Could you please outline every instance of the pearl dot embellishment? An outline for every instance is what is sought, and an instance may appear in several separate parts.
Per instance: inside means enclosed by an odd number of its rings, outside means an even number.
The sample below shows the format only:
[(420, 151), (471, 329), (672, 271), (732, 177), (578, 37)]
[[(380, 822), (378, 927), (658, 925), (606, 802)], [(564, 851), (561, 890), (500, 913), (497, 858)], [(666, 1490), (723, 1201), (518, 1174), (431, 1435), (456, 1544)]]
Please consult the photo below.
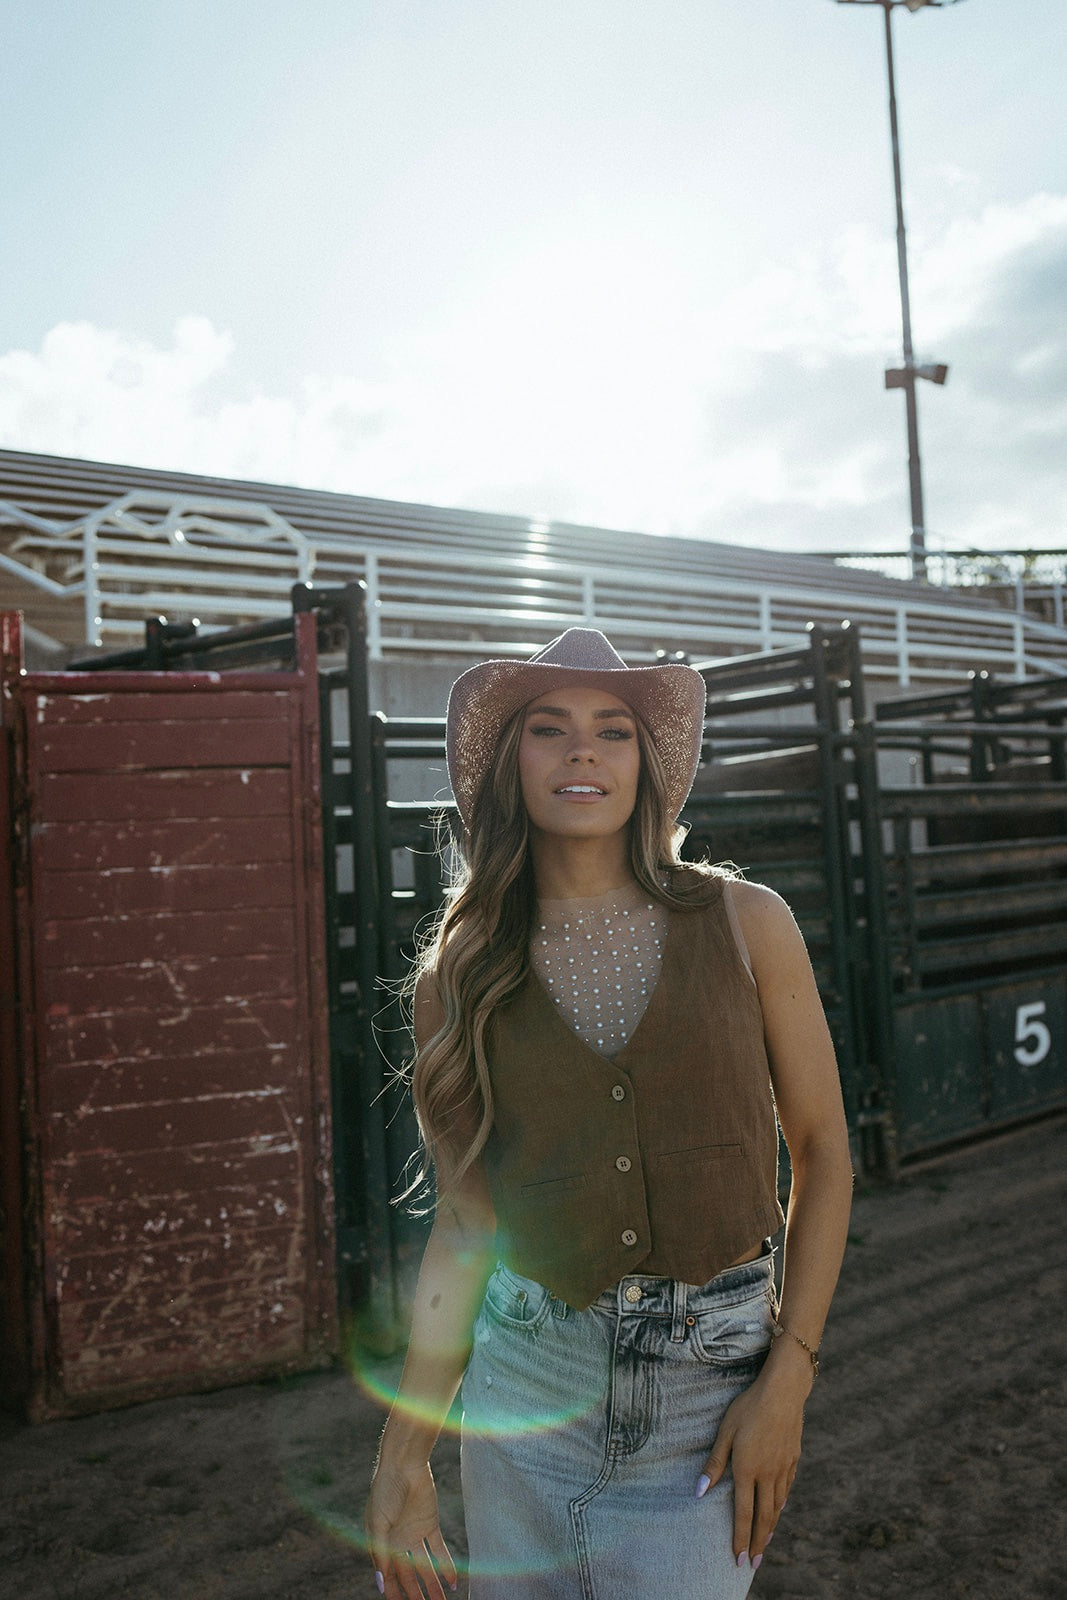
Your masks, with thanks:
[(641, 900), (634, 888), (586, 901), (544, 902), (537, 936), (531, 943), (531, 966), (564, 1020), (590, 1046), (610, 1059), (626, 1046), (638, 1025), (659, 980), (668, 916), (665, 906)]

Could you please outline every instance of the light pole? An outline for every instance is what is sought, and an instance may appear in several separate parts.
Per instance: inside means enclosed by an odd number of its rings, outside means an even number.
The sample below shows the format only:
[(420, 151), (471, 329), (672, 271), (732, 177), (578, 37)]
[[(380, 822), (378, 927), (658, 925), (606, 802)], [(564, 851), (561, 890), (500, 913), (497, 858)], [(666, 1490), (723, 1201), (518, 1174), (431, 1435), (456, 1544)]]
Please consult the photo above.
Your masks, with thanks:
[(920, 377), (943, 386), (949, 368), (942, 363), (916, 366), (913, 352), (905, 227), (902, 197), (901, 169), (892, 41), (891, 12), (901, 4), (911, 12), (956, 2), (952, 0), (837, 0), (842, 4), (880, 5), (884, 12), (890, 123), (896, 210), (896, 231), (903, 339), (903, 367), (886, 369), (885, 388), (901, 388), (905, 391), (911, 519), (910, 553), (913, 579), (926, 579), (926, 546), (916, 390), (916, 382)]

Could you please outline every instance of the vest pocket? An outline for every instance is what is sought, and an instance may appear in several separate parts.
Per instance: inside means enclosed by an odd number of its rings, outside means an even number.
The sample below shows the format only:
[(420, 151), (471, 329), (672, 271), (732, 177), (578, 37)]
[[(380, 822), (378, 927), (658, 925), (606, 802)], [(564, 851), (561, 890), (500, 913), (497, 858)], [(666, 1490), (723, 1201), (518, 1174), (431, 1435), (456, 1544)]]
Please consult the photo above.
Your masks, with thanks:
[(558, 1196), (563, 1196), (583, 1187), (586, 1182), (586, 1177), (580, 1174), (552, 1180), (521, 1184), (521, 1192), (525, 1202), (537, 1203), (543, 1201), (550, 1203)]
[(654, 1164), (675, 1167), (690, 1165), (702, 1165), (723, 1160), (741, 1158), (743, 1151), (742, 1145), (737, 1143), (687, 1148), (660, 1154), (653, 1158)]

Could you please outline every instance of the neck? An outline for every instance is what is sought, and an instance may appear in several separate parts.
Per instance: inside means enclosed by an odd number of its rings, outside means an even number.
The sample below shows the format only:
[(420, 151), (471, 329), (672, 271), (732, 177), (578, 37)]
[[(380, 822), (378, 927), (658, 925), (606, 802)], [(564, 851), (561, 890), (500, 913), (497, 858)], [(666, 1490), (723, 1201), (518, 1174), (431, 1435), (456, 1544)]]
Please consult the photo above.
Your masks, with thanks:
[(530, 849), (538, 898), (545, 899), (591, 898), (625, 886), (634, 881), (629, 855), (629, 842), (625, 833), (606, 839), (570, 839), (530, 832)]

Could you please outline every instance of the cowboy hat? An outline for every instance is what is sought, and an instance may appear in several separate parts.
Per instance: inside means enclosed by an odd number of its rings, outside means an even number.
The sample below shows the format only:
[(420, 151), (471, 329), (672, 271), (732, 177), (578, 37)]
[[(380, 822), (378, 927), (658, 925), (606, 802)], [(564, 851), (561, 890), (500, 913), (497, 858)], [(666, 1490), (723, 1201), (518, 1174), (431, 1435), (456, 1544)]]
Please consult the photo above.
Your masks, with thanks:
[(468, 669), (453, 683), (448, 702), (446, 740), (447, 763), (454, 796), (464, 824), (468, 826), (475, 799), (491, 765), (502, 730), (513, 714), (533, 699), (555, 687), (572, 685), (602, 688), (624, 701), (640, 718), (654, 742), (665, 772), (672, 818), (679, 814), (692, 785), (700, 754), (706, 698), (705, 682), (694, 668), (676, 661), (645, 667), (628, 667), (602, 632), (585, 628), (570, 628), (527, 661), (491, 660)]

